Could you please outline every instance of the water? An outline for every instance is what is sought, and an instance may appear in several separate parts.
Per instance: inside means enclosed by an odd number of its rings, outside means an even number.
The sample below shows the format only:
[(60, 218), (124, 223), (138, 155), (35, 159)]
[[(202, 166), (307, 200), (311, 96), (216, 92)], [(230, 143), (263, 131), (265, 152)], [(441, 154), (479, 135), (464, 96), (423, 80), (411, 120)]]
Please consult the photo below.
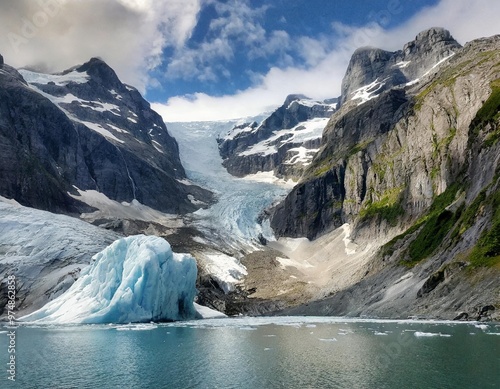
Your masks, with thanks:
[(181, 159), (189, 179), (196, 183), (213, 191), (218, 198), (218, 202), (207, 210), (200, 210), (193, 215), (192, 223), (210, 236), (214, 236), (237, 247), (242, 247), (255, 245), (260, 234), (269, 239), (273, 239), (273, 233), (267, 224), (262, 225), (258, 222), (258, 218), (262, 211), (286, 195), (288, 190), (279, 185), (243, 180), (230, 175), (222, 165), (222, 160), (218, 152), (217, 137), (231, 129), (237, 122), (201, 122), (199, 123), (168, 123), (168, 130), (178, 141)]
[[(359, 321), (339, 318), (300, 318), (250, 318), (209, 320), (161, 325), (42, 327), (18, 327), (16, 340), (17, 378), (15, 385), (6, 379), (5, 369), (0, 378), (0, 387), (39, 388), (230, 388), (247, 389), (282, 388), (441, 388), (500, 388), (500, 324), (489, 324), (478, 328), (474, 324)], [(8, 358), (6, 333), (0, 335), (0, 363), (5, 367)]]

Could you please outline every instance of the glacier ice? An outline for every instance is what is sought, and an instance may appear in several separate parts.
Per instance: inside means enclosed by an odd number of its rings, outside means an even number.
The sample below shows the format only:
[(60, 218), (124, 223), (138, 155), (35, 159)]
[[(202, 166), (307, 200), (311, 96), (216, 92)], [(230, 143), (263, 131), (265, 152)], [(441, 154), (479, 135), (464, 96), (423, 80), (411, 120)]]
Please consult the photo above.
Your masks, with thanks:
[(137, 235), (117, 240), (102, 251), (94, 256), (92, 264), (82, 271), (81, 277), (73, 284), (69, 290), (37, 311), (21, 318), (22, 321), (65, 324), (66, 323), (124, 323), (192, 319), (199, 316), (193, 303), (196, 293), (197, 268), (195, 259), (190, 255), (173, 253), (168, 242), (161, 237)]
[[(195, 183), (215, 192), (219, 201), (206, 209), (200, 209), (192, 215), (192, 224), (209, 236), (217, 236), (231, 249), (238, 250), (242, 248), (259, 249), (259, 235), (263, 236), (268, 240), (274, 240), (274, 235), (271, 229), (258, 221), (262, 211), (287, 194), (291, 188), (267, 182), (254, 182), (231, 176), (223, 166), (216, 139), (233, 127), (238, 121), (219, 122), (168, 123), (169, 132), (175, 137), (179, 145), (181, 160), (185, 168), (188, 178)], [(268, 115), (252, 118), (244, 121), (255, 121), (259, 122)]]

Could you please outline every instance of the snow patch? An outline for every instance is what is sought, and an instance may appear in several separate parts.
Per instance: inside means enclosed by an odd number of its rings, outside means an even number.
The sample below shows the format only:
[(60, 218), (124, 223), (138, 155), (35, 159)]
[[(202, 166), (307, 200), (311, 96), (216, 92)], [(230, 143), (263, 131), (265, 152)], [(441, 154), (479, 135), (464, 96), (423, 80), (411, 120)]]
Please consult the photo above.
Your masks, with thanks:
[(247, 175), (242, 178), (244, 180), (266, 183), (278, 185), (287, 188), (293, 188), (296, 184), (292, 179), (286, 180), (282, 179), (275, 176), (273, 171), (269, 171), (263, 172), (261, 171), (256, 173)]
[(424, 77), (431, 73), (432, 71), (441, 65), (441, 64), (449, 59), (455, 55), (455, 53), (452, 53), (452, 54), (442, 59), (430, 68), (422, 77)]
[(78, 193), (78, 195), (67, 193), (72, 197), (89, 205), (98, 209), (98, 211), (82, 214), (81, 218), (85, 220), (109, 219), (113, 220), (118, 219), (125, 219), (146, 221), (157, 222), (172, 228), (181, 227), (184, 223), (175, 215), (171, 215), (163, 213), (140, 203), (137, 199), (129, 203), (125, 202), (120, 203), (110, 199), (104, 194), (95, 190), (82, 190), (74, 186)]
[(402, 69), (407, 67), (411, 62), (412, 61), (401, 61), (397, 63), (394, 66), (399, 68)]
[(302, 143), (306, 141), (318, 139), (322, 138), (323, 131), (329, 120), (329, 118), (313, 118), (313, 119), (300, 123), (292, 128), (275, 131), (272, 136), (264, 140), (253, 145), (243, 152), (239, 153), (240, 156), (245, 156), (257, 154), (268, 155), (276, 153), (281, 146), (288, 143)]
[(65, 74), (45, 74), (34, 72), (24, 69), (20, 69), (19, 72), (23, 77), (29, 84), (43, 84), (45, 85), (51, 82), (58, 86), (65, 86), (70, 83), (74, 83), (81, 84), (89, 82), (90, 76), (85, 72), (79, 72), (75, 70)]
[(108, 123), (106, 123), (107, 126), (116, 131), (120, 133), (129, 133), (129, 132), (118, 127)]
[(85, 121), (79, 121), (83, 124), (90, 129), (98, 133), (106, 138), (123, 144), (125, 142), (121, 140), (116, 137), (108, 130), (103, 127), (99, 124)]
[(193, 195), (189, 194), (187, 195), (188, 199), (192, 204), (197, 205), (206, 205), (206, 203), (202, 201), (197, 200)]
[(405, 84), (405, 86), (411, 86), (416, 84), (420, 82), (420, 78), (418, 78), (416, 79), (411, 81)]
[(164, 154), (164, 152), (161, 148), (161, 144), (158, 142), (154, 140), (152, 140), (152, 144), (157, 151), (163, 154)]
[(295, 164), (300, 163), (305, 166), (309, 165), (314, 157), (314, 156), (320, 149), (308, 149), (302, 146), (298, 147), (292, 148), (287, 151), (295, 154), (283, 163), (291, 165)]
[(353, 96), (350, 100), (361, 100), (358, 102), (358, 106), (363, 104), (368, 101), (379, 96), (378, 92), (385, 84), (386, 79), (382, 80), (383, 81), (378, 81), (378, 77), (376, 80), (369, 84), (365, 86), (363, 86), (352, 92)]
[(217, 282), (224, 292), (228, 293), (234, 290), (236, 285), (242, 282), (244, 278), (248, 273), (246, 267), (241, 264), (236, 258), (220, 253), (215, 254), (204, 254), (205, 269)]
[(123, 323), (189, 319), (197, 317), (193, 303), (196, 292), (197, 267), (195, 259), (189, 255), (173, 253), (168, 242), (160, 237), (139, 235), (119, 239), (93, 257), (94, 262), (84, 270), (79, 278), (68, 291), (39, 310), (21, 318), (21, 321), (55, 323)]

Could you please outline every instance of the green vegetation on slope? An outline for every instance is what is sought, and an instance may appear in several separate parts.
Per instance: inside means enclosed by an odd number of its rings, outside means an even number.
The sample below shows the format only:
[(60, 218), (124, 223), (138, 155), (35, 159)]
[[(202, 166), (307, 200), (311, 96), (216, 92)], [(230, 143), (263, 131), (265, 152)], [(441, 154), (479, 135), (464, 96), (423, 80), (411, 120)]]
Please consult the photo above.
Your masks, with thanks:
[(484, 140), (483, 147), (487, 148), (493, 146), (500, 138), (500, 127), (499, 129), (497, 123), (500, 118), (500, 79), (496, 79), (490, 83), (490, 85), (492, 92), (489, 97), (477, 113), (471, 124), (471, 127), (475, 136), (476, 136), (489, 125), (492, 127), (490, 132)]
[(485, 205), (492, 210), (493, 214), (490, 228), (485, 229), (480, 236), (469, 257), (472, 267), (486, 266), (488, 267), (496, 265), (500, 263), (500, 192), (496, 191), (487, 198), (485, 202)]
[(402, 188), (394, 188), (386, 191), (379, 196), (380, 200), (366, 203), (359, 213), (359, 217), (362, 219), (369, 219), (377, 216), (388, 221), (390, 225), (395, 225), (398, 219), (398, 217), (405, 213), (401, 205), (401, 200)]

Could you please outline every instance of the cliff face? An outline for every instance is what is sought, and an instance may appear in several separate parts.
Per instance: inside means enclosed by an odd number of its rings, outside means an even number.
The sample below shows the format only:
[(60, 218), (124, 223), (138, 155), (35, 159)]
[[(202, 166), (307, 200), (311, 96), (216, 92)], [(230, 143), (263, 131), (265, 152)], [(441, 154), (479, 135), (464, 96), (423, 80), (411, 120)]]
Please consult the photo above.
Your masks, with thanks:
[(300, 95), (289, 95), (283, 105), (275, 111), (259, 125), (255, 122), (236, 126), (225, 136), (219, 139), (219, 150), (223, 160), (223, 164), (230, 174), (240, 177), (250, 174), (265, 171), (273, 171), (276, 176), (288, 178), (298, 178), (304, 169), (311, 161), (319, 146), (321, 134), (328, 119), (336, 109), (336, 99), (323, 102), (317, 102)]
[[(328, 299), (298, 311), (302, 313), (361, 314), (401, 317), (407, 314), (437, 315), (452, 318), (455, 313), (464, 312), (463, 317), (486, 318), (500, 303), (500, 287), (498, 280), (500, 261), (500, 215), (498, 211), (500, 187), (500, 133), (499, 129), (500, 105), (500, 36), (472, 41), (415, 83), (390, 89), (359, 106), (343, 99), (344, 105), (331, 119), (323, 135), (321, 148), (299, 183), (285, 200), (276, 209), (271, 223), (277, 235), (317, 237), (346, 222), (353, 226), (351, 237), (359, 243), (374, 241), (385, 243), (371, 262), (362, 281)], [(428, 31), (418, 36), (435, 36)]]
[(2, 149), (0, 160), (0, 170), (2, 177), (0, 185), (0, 195), (17, 200), (23, 205), (56, 212), (79, 213), (90, 208), (80, 202), (75, 187), (81, 190), (95, 190), (114, 200), (130, 202), (134, 199), (153, 208), (166, 212), (188, 212), (199, 208), (188, 199), (190, 194), (202, 201), (209, 201), (212, 194), (198, 187), (182, 184), (185, 174), (179, 158), (177, 143), (169, 134), (160, 116), (153, 111), (137, 90), (121, 83), (112, 69), (99, 59), (93, 59), (87, 63), (59, 74), (49, 75), (23, 70), (19, 72), (5, 64), (0, 65), (0, 142)]

